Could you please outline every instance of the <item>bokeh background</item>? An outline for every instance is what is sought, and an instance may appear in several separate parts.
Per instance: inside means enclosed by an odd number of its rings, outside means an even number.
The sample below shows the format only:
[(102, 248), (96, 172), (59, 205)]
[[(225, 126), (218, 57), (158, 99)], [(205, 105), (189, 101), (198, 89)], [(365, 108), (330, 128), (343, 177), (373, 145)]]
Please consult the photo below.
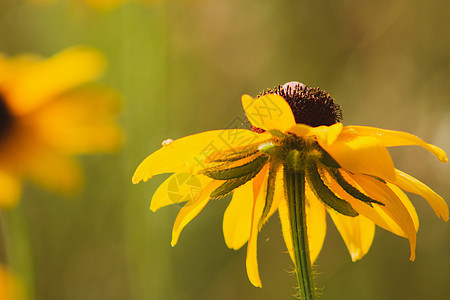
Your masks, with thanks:
[[(23, 261), (15, 262), (32, 298), (42, 300), (77, 299), (294, 299), (296, 280), (282, 240), (279, 220), (275, 216), (263, 229), (258, 243), (259, 265), (264, 288), (254, 288), (247, 279), (245, 268), (245, 247), (238, 251), (229, 250), (224, 243), (221, 222), (229, 198), (213, 202), (184, 230), (177, 247), (170, 247), (171, 231), (179, 206), (171, 206), (154, 213), (148, 211), (151, 195), (166, 176), (160, 176), (145, 184), (131, 185), (131, 177), (138, 164), (149, 154), (160, 147), (161, 141), (207, 130), (224, 128), (243, 115), (239, 97), (245, 93), (256, 95), (263, 89), (294, 80), (320, 87), (330, 93), (343, 108), (345, 124), (366, 125), (412, 132), (450, 152), (450, 2), (446, 0), (357, 1), (353, 0), (318, 1), (192, 0), (126, 1), (113, 7), (97, 9), (77, 0), (62, 0), (39, 4), (28, 0), (0, 0), (0, 51), (10, 55), (31, 52), (49, 56), (67, 47), (79, 44), (93, 46), (105, 54), (109, 62), (108, 71), (102, 82), (116, 88), (123, 96), (123, 109), (119, 117), (127, 139), (122, 150), (116, 154), (81, 157), (87, 179), (83, 193), (70, 197), (60, 197), (28, 183), (16, 211), (1, 213), (12, 221), (7, 228), (15, 250)], [(353, 263), (340, 236), (330, 221), (324, 246), (315, 267), (317, 285), (322, 299), (450, 299), (450, 225), (438, 219), (423, 199), (410, 195), (421, 220), (415, 262), (409, 262), (409, 248), (407, 240), (377, 228), (373, 246), (363, 260)], [(450, 164), (444, 165), (418, 146), (392, 150), (397, 167), (420, 179), (450, 201)], [(19, 212), (26, 217), (14, 223), (14, 214)]]

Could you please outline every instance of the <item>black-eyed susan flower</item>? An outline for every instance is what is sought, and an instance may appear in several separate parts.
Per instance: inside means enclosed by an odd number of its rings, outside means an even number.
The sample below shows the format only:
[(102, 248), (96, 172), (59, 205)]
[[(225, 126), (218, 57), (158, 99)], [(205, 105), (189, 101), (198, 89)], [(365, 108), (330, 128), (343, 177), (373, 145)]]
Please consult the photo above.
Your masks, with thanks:
[[(354, 262), (363, 257), (370, 248), (377, 225), (409, 240), (411, 254), (410, 259), (414, 261), (418, 218), (414, 208), (407, 196), (402, 190), (420, 195), (427, 200), (439, 217), (448, 220), (449, 214), (447, 205), (443, 199), (423, 183), (409, 175), (395, 169), (387, 147), (410, 145), (419, 145), (432, 153), (443, 162), (448, 161), (445, 152), (409, 133), (362, 126), (343, 126), (341, 122), (342, 116), (340, 108), (328, 94), (317, 88), (310, 88), (298, 82), (292, 82), (263, 93), (256, 98), (246, 95), (242, 96), (242, 104), (253, 130), (235, 129), (210, 131), (164, 142), (163, 147), (146, 158), (137, 169), (133, 177), (133, 182), (146, 181), (155, 175), (163, 173), (175, 173), (158, 188), (153, 197), (150, 208), (154, 211), (166, 205), (187, 201), (177, 216), (172, 235), (172, 246), (177, 243), (181, 230), (203, 209), (210, 199), (219, 198), (232, 193), (232, 198), (224, 215), (223, 228), (226, 243), (230, 248), (239, 249), (247, 242), (247, 255), (246, 262), (248, 277), (255, 286), (261, 286), (257, 263), (257, 235), (264, 223), (278, 210), (285, 242), (296, 268), (302, 299), (314, 298), (314, 287), (311, 275), (311, 263), (317, 258), (324, 240), (326, 228), (326, 211), (330, 215), (343, 238)], [(183, 191), (176, 188), (179, 178), (190, 187)]]
[(121, 142), (121, 133), (114, 116), (119, 110), (119, 97), (116, 92), (106, 87), (89, 84), (101, 75), (105, 66), (105, 60), (99, 52), (93, 49), (82, 47), (72, 47), (46, 59), (33, 55), (23, 55), (9, 58), (0, 53), (0, 207), (11, 206), (17, 201), (20, 195), (22, 178), (28, 178), (45, 187), (62, 193), (74, 191), (80, 186), (82, 178), (79, 165), (73, 155), (112, 151), (117, 149)]

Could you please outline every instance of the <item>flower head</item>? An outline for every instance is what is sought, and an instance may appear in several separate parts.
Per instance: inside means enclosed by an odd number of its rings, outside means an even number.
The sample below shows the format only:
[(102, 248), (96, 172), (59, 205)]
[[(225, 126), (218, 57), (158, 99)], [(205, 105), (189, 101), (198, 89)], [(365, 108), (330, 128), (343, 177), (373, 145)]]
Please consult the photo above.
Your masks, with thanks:
[(343, 126), (341, 110), (328, 93), (316, 88), (309, 88), (300, 83), (292, 82), (262, 93), (257, 99), (247, 95), (242, 96), (242, 104), (253, 130), (233, 129), (206, 132), (182, 138), (165, 145), (145, 159), (137, 169), (133, 177), (133, 182), (146, 181), (159, 173), (175, 173), (164, 182), (154, 194), (150, 208), (154, 211), (164, 206), (183, 201), (182, 197), (171, 197), (170, 183), (182, 173), (197, 178), (201, 188), (184, 206), (178, 214), (173, 230), (172, 245), (176, 244), (181, 231), (205, 206), (211, 198), (217, 198), (233, 193), (231, 201), (224, 215), (223, 228), (226, 243), (230, 248), (238, 249), (247, 243), (247, 271), (250, 281), (256, 286), (261, 286), (257, 263), (257, 235), (264, 223), (277, 211), (280, 217), (285, 243), (293, 261), (294, 249), (292, 235), (292, 203), (288, 201), (290, 191), (296, 188), (296, 183), (289, 182), (294, 174), (302, 174), (300, 182), (305, 196), (306, 224), (311, 262), (317, 258), (324, 240), (326, 228), (326, 211), (330, 215), (343, 238), (354, 262), (363, 257), (370, 248), (377, 225), (409, 240), (412, 261), (415, 256), (416, 234), (419, 224), (416, 212), (408, 197), (402, 190), (420, 195), (428, 201), (438, 216), (448, 221), (449, 212), (447, 205), (443, 199), (423, 183), (395, 168), (387, 148), (406, 145), (419, 145), (431, 152), (442, 162), (448, 161), (445, 152), (409, 133), (362, 126)]
[(118, 110), (118, 94), (106, 87), (87, 84), (99, 77), (103, 71), (105, 63), (102, 55), (95, 50), (82, 47), (74, 47), (63, 51), (46, 60), (33, 55), (25, 55), (9, 58), (0, 53), (0, 186), (2, 190), (0, 197), (0, 207), (13, 205), (19, 199), (21, 187), (20, 179), (29, 178), (47, 188), (64, 193), (76, 190), (81, 184), (81, 170), (73, 155), (110, 151), (117, 149), (121, 142), (121, 132), (113, 116)]

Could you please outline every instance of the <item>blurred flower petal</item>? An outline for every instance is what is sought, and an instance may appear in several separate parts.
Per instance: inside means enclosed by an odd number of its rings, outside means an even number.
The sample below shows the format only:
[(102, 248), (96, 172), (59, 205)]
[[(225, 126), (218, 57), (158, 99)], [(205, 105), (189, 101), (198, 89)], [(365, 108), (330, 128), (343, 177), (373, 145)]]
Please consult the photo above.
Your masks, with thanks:
[(16, 205), (20, 197), (21, 193), (21, 184), (16, 178), (5, 172), (0, 171), (0, 208), (10, 208)]
[(99, 77), (105, 68), (105, 60), (101, 53), (93, 49), (84, 47), (73, 47), (60, 52), (49, 59), (32, 62), (30, 62), (27, 68), (23, 68), (22, 72), (9, 81), (9, 87), (7, 94), (12, 100), (10, 103), (12, 110), (18, 115), (22, 115), (26, 114), (50, 101), (54, 98), (70, 90), (95, 79)]
[(45, 110), (38, 111), (34, 115), (34, 124), (45, 141), (64, 152), (72, 154), (77, 153), (86, 153), (107, 152), (118, 149), (121, 144), (122, 138), (122, 133), (113, 116), (120, 110), (119, 97), (117, 92), (103, 88), (90, 89), (78, 90), (72, 93), (62, 96), (47, 106)]
[(23, 284), (21, 280), (2, 265), (0, 263), (0, 300), (26, 300), (25, 294), (25, 290)]
[(65, 156), (61, 155), (56, 152), (50, 152), (40, 153), (38, 158), (31, 161), (28, 166), (27, 173), (28, 177), (36, 183), (46, 188), (62, 194), (71, 194), (79, 191), (83, 184), (83, 175), (79, 163), (73, 158), (69, 156)]

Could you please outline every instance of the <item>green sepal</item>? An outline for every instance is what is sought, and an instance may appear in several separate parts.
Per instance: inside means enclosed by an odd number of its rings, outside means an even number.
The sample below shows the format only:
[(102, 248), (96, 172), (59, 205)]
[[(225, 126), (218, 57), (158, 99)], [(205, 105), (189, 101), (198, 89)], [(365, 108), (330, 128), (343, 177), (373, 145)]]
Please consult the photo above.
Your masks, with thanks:
[(331, 175), (333, 178), (344, 190), (346, 192), (353, 197), (364, 202), (372, 207), (371, 203), (375, 203), (380, 205), (384, 205), (384, 204), (380, 202), (369, 197), (345, 180), (345, 179), (340, 172), (336, 169), (327, 169), (327, 170)]
[(273, 136), (277, 138), (278, 138), (282, 139), (287, 137), (289, 135), (287, 135), (280, 131), (276, 129), (273, 129), (269, 130), (269, 133)]
[(265, 204), (262, 215), (259, 221), (259, 228), (261, 228), (265, 221), (269, 213), (272, 206), (275, 191), (275, 187), (277, 172), (279, 168), (280, 164), (273, 164), (273, 162), (270, 166), (268, 174), (267, 184), (266, 191), (266, 199)]
[(259, 168), (258, 172), (249, 174), (244, 176), (228, 180), (213, 191), (210, 195), (211, 198), (223, 197), (224, 196), (231, 192), (235, 189), (244, 184), (255, 177), (259, 171), (260, 170)]
[(271, 144), (266, 144), (268, 145), (263, 145), (259, 147), (259, 151), (260, 151), (267, 154), (271, 156), (272, 155), (277, 151), (277, 148), (278, 146)]
[(218, 166), (205, 169), (202, 170), (201, 173), (213, 179), (220, 180), (226, 180), (243, 177), (244, 176), (251, 175), (252, 177), (258, 173), (266, 163), (268, 159), (268, 155), (260, 155), (256, 157), (256, 158), (245, 164), (234, 167), (229, 167), (229, 164), (225, 164)]
[(211, 162), (230, 162), (239, 160), (250, 156), (255, 154), (259, 151), (258, 146), (260, 145), (256, 144), (251, 144), (253, 145), (250, 145), (239, 147), (234, 148), (222, 151), (217, 151), (210, 155), (210, 156), (204, 161), (208, 163)]
[(342, 167), (326, 152), (326, 151), (322, 149), (322, 154), (320, 159), (319, 160), (322, 164), (328, 167), (337, 169)]
[(321, 177), (318, 171), (316, 163), (313, 161), (309, 161), (307, 165), (307, 177), (313, 191), (320, 200), (325, 204), (336, 211), (344, 215), (353, 217), (358, 216), (358, 212), (356, 212), (348, 202), (338, 197), (326, 186)]
[(365, 174), (365, 175), (370, 176), (379, 181), (382, 183), (386, 184), (386, 181), (379, 177), (372, 175)]
[(303, 169), (304, 167), (304, 156), (300, 150), (294, 149), (289, 152), (286, 158), (288, 167), (295, 171), (299, 171)]

